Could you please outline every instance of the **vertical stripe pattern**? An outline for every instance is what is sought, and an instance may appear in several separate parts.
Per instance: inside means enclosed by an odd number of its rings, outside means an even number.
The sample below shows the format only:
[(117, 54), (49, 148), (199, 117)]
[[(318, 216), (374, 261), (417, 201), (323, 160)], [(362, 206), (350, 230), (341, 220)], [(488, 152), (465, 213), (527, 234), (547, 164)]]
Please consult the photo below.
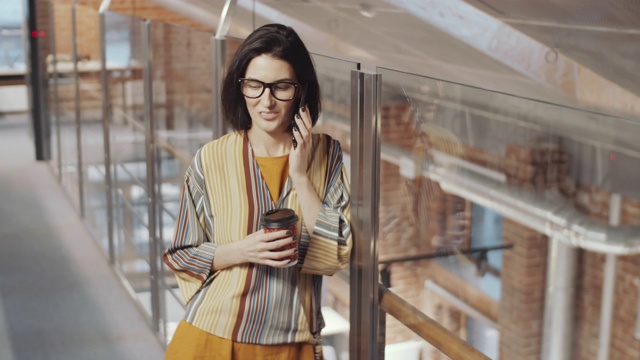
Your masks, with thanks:
[(244, 239), (248, 235), (260, 229), (260, 214), (275, 207), (286, 207), (294, 209), (298, 215), (302, 214), (296, 191), (288, 178), (276, 205), (272, 200), (245, 134), (240, 132), (224, 136), (203, 146), (196, 154), (186, 173), (181, 201), (172, 244), (164, 253), (164, 262), (175, 272), (187, 306), (185, 320), (195, 326), (217, 336), (239, 342), (257, 344), (276, 344), (296, 342), (313, 342), (313, 332), (319, 331), (323, 326), (320, 310), (322, 275), (331, 275), (347, 266), (351, 245), (349, 188), (339, 143), (326, 135), (314, 134), (314, 146), (310, 155), (309, 177), (323, 204), (311, 237), (305, 226), (304, 219), (298, 223), (301, 241), (298, 267), (277, 268), (256, 264), (243, 264), (215, 272), (211, 271), (217, 246)]

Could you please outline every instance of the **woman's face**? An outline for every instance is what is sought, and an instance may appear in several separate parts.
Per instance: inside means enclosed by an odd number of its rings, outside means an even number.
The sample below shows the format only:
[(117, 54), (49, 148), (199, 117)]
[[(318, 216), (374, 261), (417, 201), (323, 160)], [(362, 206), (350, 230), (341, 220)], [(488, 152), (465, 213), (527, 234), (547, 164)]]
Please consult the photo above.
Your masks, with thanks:
[[(252, 126), (251, 131), (258, 131), (272, 135), (278, 135), (287, 132), (293, 117), (295, 100), (283, 101), (276, 99), (272, 94), (270, 89), (265, 88), (263, 93), (260, 97), (253, 99), (245, 97), (246, 106), (252, 121)], [(296, 76), (291, 65), (286, 61), (264, 54), (254, 58), (249, 64), (244, 77), (261, 81), (267, 83), (282, 81), (297, 82)]]

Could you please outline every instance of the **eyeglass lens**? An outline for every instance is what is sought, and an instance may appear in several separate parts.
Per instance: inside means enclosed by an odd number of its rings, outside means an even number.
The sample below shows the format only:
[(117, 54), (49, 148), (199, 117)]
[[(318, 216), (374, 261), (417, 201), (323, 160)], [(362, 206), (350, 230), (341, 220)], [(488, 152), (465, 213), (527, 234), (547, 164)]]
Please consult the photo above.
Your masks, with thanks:
[(265, 83), (261, 81), (252, 79), (241, 79), (241, 90), (244, 96), (251, 98), (259, 98), (264, 92), (264, 88), (269, 88), (272, 94), (276, 99), (284, 101), (293, 99), (295, 97), (296, 87), (294, 83), (285, 82)]

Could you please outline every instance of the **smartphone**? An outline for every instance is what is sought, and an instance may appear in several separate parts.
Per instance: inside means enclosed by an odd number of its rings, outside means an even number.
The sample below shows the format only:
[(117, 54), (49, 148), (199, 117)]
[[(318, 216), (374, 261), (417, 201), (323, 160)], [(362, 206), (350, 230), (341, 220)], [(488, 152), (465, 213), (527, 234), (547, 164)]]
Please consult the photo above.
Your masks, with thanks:
[[(298, 104), (298, 113), (306, 106), (306, 102), (307, 84), (305, 83), (302, 88), (300, 98), (300, 100)], [(297, 132), (297, 125), (295, 121), (295, 115), (292, 119), (292, 129)], [(295, 136), (293, 136), (293, 144), (294, 150), (297, 146), (297, 142), (295, 138)]]

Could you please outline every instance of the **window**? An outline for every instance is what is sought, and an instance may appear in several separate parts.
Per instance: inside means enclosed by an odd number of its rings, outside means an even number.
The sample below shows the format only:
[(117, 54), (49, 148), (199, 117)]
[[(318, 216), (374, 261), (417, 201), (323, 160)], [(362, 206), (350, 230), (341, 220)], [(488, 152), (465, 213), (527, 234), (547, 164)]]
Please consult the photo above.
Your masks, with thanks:
[[(472, 218), (471, 248), (497, 246), (502, 245), (503, 216), (494, 211), (473, 203)], [(491, 268), (499, 271), (502, 267), (502, 251), (496, 250), (487, 252), (488, 264)]]
[(480, 321), (468, 315), (467, 320), (467, 331), (468, 337), (467, 342), (475, 348), (480, 351), (491, 359), (496, 360), (499, 358), (499, 340), (500, 334), (495, 325)]
[(25, 71), (26, 67), (25, 63), (24, 44), (22, 24), (22, 7), (20, 2), (3, 1), (0, 5), (0, 73), (12, 73), (16, 72), (20, 73)]
[[(494, 211), (473, 203), (472, 214), (471, 248), (488, 247), (502, 245), (503, 216)], [(476, 271), (481, 275), (475, 282), (480, 290), (495, 300), (499, 300), (501, 296), (501, 280), (498, 272), (502, 269), (502, 254), (504, 250), (495, 250), (485, 253), (487, 262), (483, 264), (479, 257), (483, 254), (477, 253), (473, 255), (479, 260), (477, 268), (486, 267), (487, 271)]]

